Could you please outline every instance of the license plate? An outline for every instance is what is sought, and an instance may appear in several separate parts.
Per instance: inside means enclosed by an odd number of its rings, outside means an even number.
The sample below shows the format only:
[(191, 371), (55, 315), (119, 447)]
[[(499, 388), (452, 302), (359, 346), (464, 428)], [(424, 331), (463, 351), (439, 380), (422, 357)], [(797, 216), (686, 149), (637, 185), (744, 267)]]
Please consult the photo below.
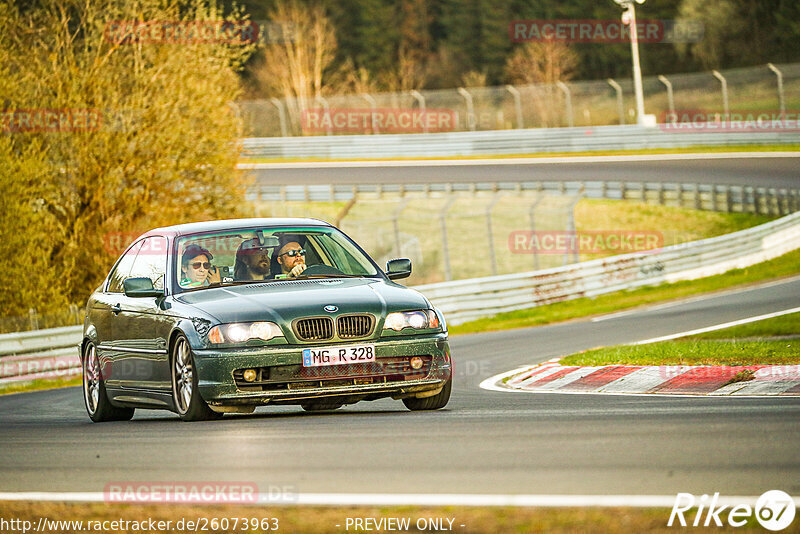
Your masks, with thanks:
[(302, 349), (303, 367), (313, 367), (335, 365), (375, 362), (375, 352), (374, 345), (360, 345), (356, 346), (322, 347)]

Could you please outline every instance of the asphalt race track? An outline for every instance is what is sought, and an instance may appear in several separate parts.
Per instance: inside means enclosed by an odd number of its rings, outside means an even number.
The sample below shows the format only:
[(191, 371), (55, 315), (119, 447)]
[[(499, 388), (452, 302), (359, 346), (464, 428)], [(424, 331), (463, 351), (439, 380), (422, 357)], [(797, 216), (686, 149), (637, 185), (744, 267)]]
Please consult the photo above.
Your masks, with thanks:
[(385, 400), (351, 406), (326, 414), (307, 414), (298, 407), (262, 408), (251, 416), (228, 416), (219, 422), (183, 423), (172, 413), (139, 410), (132, 422), (92, 424), (86, 416), (79, 388), (0, 396), (0, 491), (71, 491), (101, 492), (107, 483), (126, 481), (196, 482), (205, 481), (255, 482), (262, 493), (278, 487), (301, 493), (355, 493), (604, 494), (670, 495), (679, 492), (758, 495), (772, 488), (800, 494), (800, 397), (747, 399), (503, 393), (480, 389), (478, 384), (486, 377), (523, 365), (599, 345), (627, 342), (698, 328), (797, 306), (800, 278), (622, 314), (596, 321), (586, 320), (536, 328), (452, 338), (457, 377), (450, 404), (442, 411), (412, 414), (398, 401)]
[(620, 161), (598, 161), (593, 158), (559, 158), (551, 163), (536, 162), (516, 164), (487, 163), (464, 165), (448, 165), (441, 162), (422, 162), (411, 167), (401, 166), (387, 166), (382, 162), (377, 162), (372, 166), (356, 166), (343, 163), (332, 166), (315, 167), (311, 164), (277, 164), (251, 171), (259, 184), (279, 184), (384, 183), (388, 184), (405, 183), (550, 181), (612, 181), (719, 184), (771, 187), (800, 187), (800, 157), (729, 157), (723, 154), (719, 159), (703, 159), (701, 155), (671, 156), (667, 159), (626, 160), (622, 156)]

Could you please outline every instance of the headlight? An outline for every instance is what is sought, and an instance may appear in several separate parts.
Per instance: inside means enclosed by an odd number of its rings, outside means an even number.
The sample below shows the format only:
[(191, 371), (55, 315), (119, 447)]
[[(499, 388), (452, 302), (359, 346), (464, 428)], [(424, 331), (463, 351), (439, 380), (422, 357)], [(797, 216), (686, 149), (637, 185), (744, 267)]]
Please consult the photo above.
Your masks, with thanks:
[(432, 310), (418, 310), (420, 311), (402, 312), (395, 312), (387, 315), (383, 329), (391, 329), (396, 331), (400, 331), (408, 327), (416, 329), (425, 329), (440, 328), (440, 323), (437, 314)]
[(253, 339), (260, 339), (266, 341), (270, 340), (276, 337), (282, 337), (283, 333), (277, 324), (270, 322), (255, 322), (251, 323), (233, 323), (214, 326), (208, 333), (208, 338), (210, 342), (215, 344), (230, 343), (241, 343)]

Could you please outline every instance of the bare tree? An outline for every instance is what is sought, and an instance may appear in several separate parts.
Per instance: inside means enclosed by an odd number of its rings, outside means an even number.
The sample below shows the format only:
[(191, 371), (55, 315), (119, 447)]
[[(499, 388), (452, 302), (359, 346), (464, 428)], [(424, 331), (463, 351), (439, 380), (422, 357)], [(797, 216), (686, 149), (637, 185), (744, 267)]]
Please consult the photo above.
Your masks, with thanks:
[(529, 42), (517, 49), (507, 61), (505, 69), (508, 82), (514, 84), (553, 84), (559, 81), (566, 81), (571, 78), (578, 63), (578, 55), (564, 43), (555, 41)]
[(308, 6), (293, 0), (278, 0), (269, 14), (271, 21), (280, 28), (282, 34), (288, 36), (283, 42), (267, 44), (265, 51), (264, 63), (257, 73), (257, 77), (268, 93), (273, 96), (283, 96), (289, 103), (291, 112), (295, 114), (314, 105), (314, 99), (325, 93), (327, 78), (332, 75), (329, 69), (334, 59), (337, 45), (334, 28), (321, 5)]
[(564, 82), (571, 78), (578, 63), (578, 55), (564, 43), (555, 41), (529, 42), (516, 50), (508, 60), (505, 67), (508, 83), (533, 86), (529, 89), (530, 98), (534, 105), (541, 126), (554, 126), (559, 124), (563, 106), (562, 94), (554, 85), (560, 81)]

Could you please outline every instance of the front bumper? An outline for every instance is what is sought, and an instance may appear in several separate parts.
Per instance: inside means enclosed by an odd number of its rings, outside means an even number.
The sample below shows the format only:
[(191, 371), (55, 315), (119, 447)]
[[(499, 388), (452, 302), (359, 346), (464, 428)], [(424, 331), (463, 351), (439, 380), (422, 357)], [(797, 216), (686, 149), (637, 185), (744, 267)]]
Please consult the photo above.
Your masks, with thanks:
[[(338, 397), (344, 403), (388, 397), (399, 398), (414, 396), (424, 396), (437, 393), (452, 376), (449, 345), (445, 333), (420, 336), (407, 336), (347, 343), (341, 345), (372, 343), (375, 347), (376, 361), (380, 363), (416, 356), (427, 356), (424, 373), (417, 372), (407, 373), (394, 372), (315, 376), (304, 375), (301, 350), (315, 345), (283, 345), (252, 348), (194, 350), (199, 392), (204, 400), (212, 406), (256, 405), (281, 403), (292, 404), (310, 399)], [(244, 384), (239, 377), (242, 369), (259, 369), (271, 376), (255, 385)]]

